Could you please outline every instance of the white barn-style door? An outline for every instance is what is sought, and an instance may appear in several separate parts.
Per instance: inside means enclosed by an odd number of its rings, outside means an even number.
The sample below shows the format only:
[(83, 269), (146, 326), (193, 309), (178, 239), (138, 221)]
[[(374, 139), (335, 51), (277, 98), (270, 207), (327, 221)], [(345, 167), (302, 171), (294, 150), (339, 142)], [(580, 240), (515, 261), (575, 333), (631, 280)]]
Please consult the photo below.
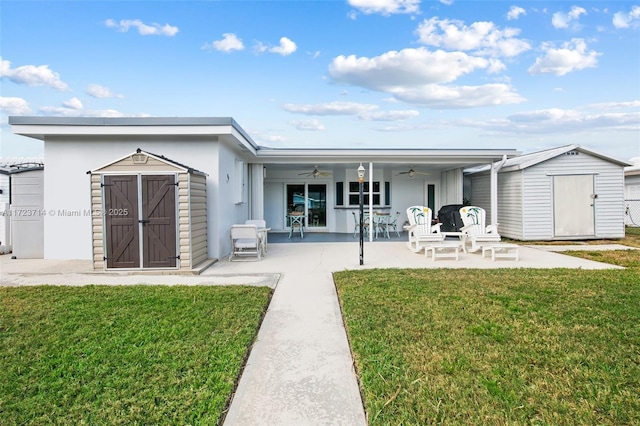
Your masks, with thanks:
[(594, 204), (594, 175), (568, 175), (566, 176), (554, 176), (553, 180), (554, 202), (554, 237), (586, 237), (595, 235)]

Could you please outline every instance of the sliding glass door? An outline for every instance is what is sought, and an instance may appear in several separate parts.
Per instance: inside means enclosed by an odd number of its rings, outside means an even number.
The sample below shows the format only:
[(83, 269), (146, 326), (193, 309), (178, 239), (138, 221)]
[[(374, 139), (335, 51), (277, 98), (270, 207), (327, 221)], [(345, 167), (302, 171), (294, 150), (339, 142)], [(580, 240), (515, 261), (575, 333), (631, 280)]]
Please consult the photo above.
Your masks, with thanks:
[(289, 217), (291, 213), (297, 214), (301, 213), (305, 215), (305, 226), (309, 228), (320, 227), (327, 227), (327, 191), (326, 184), (286, 184), (286, 210), (287, 214), (286, 227), (290, 227), (290, 221)]

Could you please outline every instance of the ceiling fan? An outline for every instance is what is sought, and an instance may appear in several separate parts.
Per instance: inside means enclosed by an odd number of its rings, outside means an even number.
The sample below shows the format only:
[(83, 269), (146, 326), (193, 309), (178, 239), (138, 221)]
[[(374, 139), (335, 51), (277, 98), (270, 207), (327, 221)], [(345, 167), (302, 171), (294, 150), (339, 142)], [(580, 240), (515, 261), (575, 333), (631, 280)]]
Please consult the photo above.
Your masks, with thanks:
[(319, 171), (317, 164), (311, 172), (299, 173), (299, 175), (303, 176), (307, 176), (311, 177), (316, 178), (320, 176), (331, 176), (331, 173), (327, 172), (323, 172)]
[(412, 179), (417, 175), (429, 175), (429, 173), (427, 172), (416, 171), (413, 167), (411, 165), (409, 170), (397, 173), (397, 175), (404, 175), (404, 174), (408, 175), (409, 178)]

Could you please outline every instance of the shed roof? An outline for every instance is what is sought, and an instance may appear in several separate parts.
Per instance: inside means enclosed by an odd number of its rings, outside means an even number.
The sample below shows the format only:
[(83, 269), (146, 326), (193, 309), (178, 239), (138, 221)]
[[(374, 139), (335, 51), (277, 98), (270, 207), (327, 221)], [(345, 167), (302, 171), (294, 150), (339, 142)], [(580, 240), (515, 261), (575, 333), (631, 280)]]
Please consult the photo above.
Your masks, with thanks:
[[(584, 153), (621, 166), (628, 166), (631, 164), (601, 154), (584, 148), (576, 144), (572, 144), (563, 146), (521, 155), (516, 157), (510, 158), (505, 161), (500, 170), (505, 172), (525, 169), (573, 151)], [(468, 171), (469, 174), (484, 172), (489, 170), (489, 166), (484, 166)]]
[(5, 174), (5, 175), (18, 173), (27, 171), (36, 170), (41, 170), (45, 167), (42, 158), (36, 157), (5, 157), (0, 159), (0, 174)]
[(184, 171), (189, 173), (198, 174), (203, 176), (207, 176), (207, 174), (203, 172), (178, 162), (170, 159), (164, 156), (151, 153), (138, 148), (135, 152), (128, 154), (109, 163), (97, 168), (87, 172), (89, 174), (96, 173), (105, 168), (109, 166), (119, 162), (133, 155), (142, 153), (151, 157), (166, 164), (176, 167)]

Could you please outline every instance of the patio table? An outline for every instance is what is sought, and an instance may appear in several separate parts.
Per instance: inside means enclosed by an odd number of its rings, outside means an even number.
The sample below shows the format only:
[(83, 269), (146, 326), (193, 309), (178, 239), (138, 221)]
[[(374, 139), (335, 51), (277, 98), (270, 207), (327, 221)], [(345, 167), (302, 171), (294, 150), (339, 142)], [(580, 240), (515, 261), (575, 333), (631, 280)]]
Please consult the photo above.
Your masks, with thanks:
[(467, 234), (462, 232), (443, 232), (441, 233), (445, 235), (445, 238), (450, 237), (458, 237), (460, 241), (460, 246), (465, 254), (466, 252), (467, 254), (466, 246)]
[(380, 212), (374, 212), (374, 216), (375, 236), (376, 240), (378, 237), (378, 233), (381, 231), (386, 238), (390, 238), (388, 230), (389, 222), (391, 217), (390, 213)]

